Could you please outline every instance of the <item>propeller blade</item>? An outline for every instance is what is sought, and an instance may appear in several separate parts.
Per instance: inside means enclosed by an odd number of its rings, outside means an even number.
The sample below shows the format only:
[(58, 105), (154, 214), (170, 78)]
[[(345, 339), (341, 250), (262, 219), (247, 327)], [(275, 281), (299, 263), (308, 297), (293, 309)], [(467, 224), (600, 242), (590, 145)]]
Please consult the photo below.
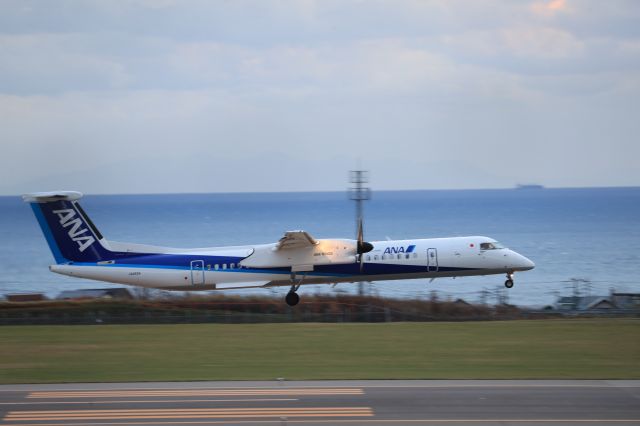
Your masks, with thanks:
[(361, 218), (359, 218), (358, 221), (357, 244), (357, 254), (361, 254), (366, 253), (373, 250), (373, 245), (365, 241), (363, 237), (363, 222)]
[(363, 224), (362, 217), (358, 217), (357, 228), (357, 247), (356, 251), (358, 255), (358, 256), (359, 269), (361, 273), (363, 270), (363, 261), (364, 259), (363, 254), (361, 248), (362, 248), (363, 238)]
[(358, 256), (358, 260), (360, 271), (363, 272), (364, 260), (363, 254), (373, 250), (373, 244), (364, 241), (363, 230), (363, 222), (362, 217), (358, 218), (357, 239), (357, 249), (356, 251)]

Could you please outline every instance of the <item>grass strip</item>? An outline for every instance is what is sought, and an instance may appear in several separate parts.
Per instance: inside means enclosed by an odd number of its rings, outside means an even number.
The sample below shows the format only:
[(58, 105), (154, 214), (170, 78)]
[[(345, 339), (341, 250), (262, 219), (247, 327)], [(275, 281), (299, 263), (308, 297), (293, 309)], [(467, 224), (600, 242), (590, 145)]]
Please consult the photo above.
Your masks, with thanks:
[(577, 319), (573, 320), (552, 320), (443, 323), (437, 322), (422, 323), (334, 324), (307, 323), (293, 324), (229, 324), (58, 326), (0, 326), (0, 383), (220, 380), (270, 380), (280, 377), (288, 379), (625, 379), (640, 379), (640, 319)]

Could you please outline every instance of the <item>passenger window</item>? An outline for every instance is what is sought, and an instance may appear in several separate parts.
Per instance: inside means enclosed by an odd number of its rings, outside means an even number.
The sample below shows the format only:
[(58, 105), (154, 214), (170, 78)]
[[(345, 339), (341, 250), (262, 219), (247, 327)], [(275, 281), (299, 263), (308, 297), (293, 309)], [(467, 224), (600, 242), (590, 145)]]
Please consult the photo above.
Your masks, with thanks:
[(226, 270), (227, 268), (227, 264), (223, 264), (222, 267), (223, 270)]
[(406, 254), (405, 257), (407, 259), (411, 258), (410, 257), (410, 254)]
[(378, 260), (378, 256), (376, 255), (374, 255), (374, 260)]
[(401, 259), (401, 254), (398, 254), (397, 257), (397, 259)]
[(235, 263), (231, 263), (230, 265), (230, 269), (235, 269)]
[(214, 267), (215, 270), (218, 270), (219, 269), (219, 265), (217, 264), (215, 264)]
[(382, 255), (381, 258), (381, 260), (385, 260), (385, 255)]
[(207, 264), (207, 270), (211, 270), (211, 265), (209, 264)]
[(368, 254), (366, 257), (367, 262), (368, 261), (372, 260), (371, 259), (371, 258)]

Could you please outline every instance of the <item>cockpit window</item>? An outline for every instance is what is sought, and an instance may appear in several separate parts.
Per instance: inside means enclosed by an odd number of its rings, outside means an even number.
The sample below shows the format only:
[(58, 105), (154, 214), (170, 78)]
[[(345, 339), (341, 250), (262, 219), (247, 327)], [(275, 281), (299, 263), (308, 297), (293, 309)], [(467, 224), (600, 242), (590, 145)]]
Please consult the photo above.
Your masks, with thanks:
[(480, 245), (480, 249), (483, 250), (489, 250), (504, 249), (505, 247), (501, 244), (495, 241), (493, 242), (489, 242), (481, 243)]

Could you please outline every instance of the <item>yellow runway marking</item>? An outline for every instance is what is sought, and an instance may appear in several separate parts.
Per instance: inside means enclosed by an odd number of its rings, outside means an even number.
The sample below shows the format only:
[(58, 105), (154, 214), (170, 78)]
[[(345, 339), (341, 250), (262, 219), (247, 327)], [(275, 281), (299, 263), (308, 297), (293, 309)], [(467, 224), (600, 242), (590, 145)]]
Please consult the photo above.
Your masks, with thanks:
[(242, 396), (285, 395), (300, 396), (309, 395), (313, 396), (326, 395), (361, 395), (365, 392), (360, 388), (330, 388), (302, 389), (290, 388), (288, 389), (277, 388), (273, 389), (198, 389), (154, 390), (117, 390), (95, 391), (38, 391), (29, 393), (27, 398), (31, 399), (40, 398), (56, 399), (61, 398), (115, 398), (140, 397), (203, 396)]
[(139, 413), (152, 412), (156, 413), (175, 412), (225, 412), (229, 411), (236, 412), (257, 412), (284, 411), (331, 411), (354, 410), (370, 410), (370, 407), (297, 407), (293, 408), (285, 407), (253, 407), (251, 408), (218, 408), (214, 409), (208, 408), (195, 408), (173, 409), (113, 409), (91, 410), (46, 410), (16, 411), (10, 412), (9, 415), (16, 414), (63, 414), (104, 413)]
[(5, 416), (4, 421), (58, 421), (91, 420), (164, 419), (193, 419), (216, 418), (231, 418), (308, 417), (369, 417), (374, 415), (371, 407), (305, 407), (303, 408), (240, 408), (200, 409), (125, 409), (103, 410), (54, 410), (32, 411), (12, 411)]
[(173, 403), (198, 402), (272, 402), (295, 401), (299, 401), (299, 398), (243, 398), (239, 399), (189, 399), (169, 400), (165, 399), (143, 400), (115, 400), (97, 401), (93, 400), (89, 401), (45, 401), (15, 402), (6, 402), (0, 403), (0, 405), (45, 405), (68, 404), (116, 404), (139, 403), (150, 403), (154, 404)]
[[(534, 423), (543, 423), (556, 424), (575, 423), (592, 424), (596, 423), (609, 424), (625, 424), (627, 423), (638, 424), (640, 419), (385, 419), (340, 419), (340, 423), (365, 424), (383, 423), (402, 424), (413, 424), (417, 423), (428, 424), (443, 424), (472, 423), (476, 424), (497, 423), (529, 424)], [(131, 422), (83, 422), (82, 425), (87, 426), (111, 426), (116, 425), (125, 426), (148, 425), (184, 425), (223, 424), (228, 425), (239, 424), (277, 424), (282, 425), (282, 419), (277, 420), (227, 420), (221, 421), (217, 420), (197, 421), (179, 421), (161, 422), (155, 421), (151, 422), (147, 421)], [(335, 423), (335, 420), (323, 419), (296, 419), (294, 423), (303, 424), (330, 424)], [(65, 423), (42, 423), (25, 423), (3, 424), (3, 426), (59, 426)]]

